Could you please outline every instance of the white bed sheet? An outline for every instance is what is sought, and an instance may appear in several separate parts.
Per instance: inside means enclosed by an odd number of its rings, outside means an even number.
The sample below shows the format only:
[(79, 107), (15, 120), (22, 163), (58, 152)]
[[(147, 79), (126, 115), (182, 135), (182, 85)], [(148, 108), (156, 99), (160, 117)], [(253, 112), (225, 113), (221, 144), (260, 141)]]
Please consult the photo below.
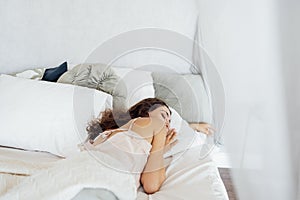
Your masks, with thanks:
[[(187, 151), (182, 155), (174, 156), (171, 164), (166, 171), (167, 178), (160, 190), (154, 194), (148, 195), (143, 192), (141, 188), (138, 194), (138, 200), (154, 199), (153, 200), (185, 199), (194, 200), (192, 199), (219, 200), (227, 200), (228, 198), (224, 185), (221, 179), (216, 165), (209, 156), (203, 159), (199, 159), (199, 155), (201, 146), (197, 146)], [(45, 167), (49, 167), (57, 161), (62, 159), (51, 154), (43, 152), (35, 152), (4, 148), (0, 148), (0, 195), (5, 193), (6, 191), (25, 177), (34, 173), (40, 169)]]
[(149, 199), (141, 190), (138, 194), (138, 199), (141, 200), (147, 199), (158, 200), (168, 200), (172, 199), (177, 200), (183, 199), (187, 200), (196, 200), (200, 199), (209, 200), (227, 200), (228, 196), (224, 185), (221, 178), (217, 167), (214, 161), (213, 162), (210, 156), (203, 159), (199, 159), (201, 146), (199, 146), (188, 150), (181, 156), (174, 156), (172, 162), (166, 171), (167, 178), (160, 190), (154, 194), (149, 195)]
[(0, 196), (7, 192), (8, 190), (21, 181), (27, 176), (33, 174), (43, 168), (52, 166), (55, 162), (62, 159), (61, 158), (49, 153), (43, 152), (27, 151), (15, 149), (10, 148), (0, 147)]
[[(84, 188), (97, 188), (106, 189), (110, 191), (121, 200), (129, 200), (136, 199), (136, 193), (137, 189), (134, 174), (120, 172), (101, 163), (95, 157), (100, 159), (107, 163), (116, 164), (118, 160), (98, 151), (93, 152), (93, 157), (89, 151), (83, 151), (66, 159), (60, 159), (54, 162), (50, 162), (48, 166), (44, 162), (43, 166), (37, 163), (33, 168), (37, 170), (40, 166), (41, 170), (27, 177), (25, 175), (26, 171), (23, 172), (25, 177), (20, 184), (14, 184), (15, 186), (10, 190), (6, 191), (4, 195), (0, 197), (1, 200), (8, 199), (31, 199), (35, 200), (44, 199), (59, 199), (63, 200), (67, 199), (71, 199)], [(1, 162), (5, 169), (5, 170), (9, 170), (8, 165), (13, 168), (16, 167), (10, 163), (14, 162), (11, 159), (10, 162)], [(14, 165), (18, 165), (17, 169), (19, 170), (20, 164), (26, 168), (31, 167), (23, 162), (18, 162)], [(11, 173), (10, 171), (5, 173)]]

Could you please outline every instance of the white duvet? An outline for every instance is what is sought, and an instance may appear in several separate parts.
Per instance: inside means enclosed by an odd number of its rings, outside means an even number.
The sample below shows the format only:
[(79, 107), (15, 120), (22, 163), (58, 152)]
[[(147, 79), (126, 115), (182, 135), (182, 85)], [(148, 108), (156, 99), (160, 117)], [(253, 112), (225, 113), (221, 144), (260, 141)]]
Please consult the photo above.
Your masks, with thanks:
[[(82, 187), (89, 186), (93, 188), (100, 186), (103, 188), (108, 188), (120, 199), (124, 198), (142, 200), (168, 200), (172, 199), (177, 200), (181, 199), (196, 200), (200, 199), (209, 200), (228, 200), (226, 190), (220, 176), (216, 165), (209, 156), (201, 159), (200, 154), (201, 146), (187, 150), (183, 155), (175, 155), (172, 160), (171, 165), (167, 167), (166, 172), (167, 178), (160, 190), (154, 194), (150, 195), (145, 194), (140, 187), (135, 199), (136, 191), (135, 184), (133, 179), (130, 175), (117, 172), (98, 165), (98, 162), (91, 159), (87, 155), (75, 158), (65, 161), (48, 153), (23, 151), (5, 148), (0, 148), (0, 199), (69, 199), (79, 192)], [(100, 182), (101, 179), (95, 177), (105, 177), (109, 176), (105, 183)], [(100, 173), (95, 173), (97, 170), (108, 171), (104, 175)], [(54, 177), (56, 182), (46, 182)], [(88, 162), (93, 165), (87, 167)], [(46, 172), (48, 174), (41, 176), (41, 174)], [(31, 185), (35, 182), (35, 188)], [(75, 172), (75, 177), (71, 176)], [(40, 179), (38, 176), (44, 177)], [(106, 187), (102, 184), (106, 184)]]
[(200, 157), (200, 153), (201, 147), (199, 146), (190, 149), (186, 151), (183, 155), (178, 154), (174, 156), (172, 161), (170, 165), (166, 170), (166, 179), (159, 191), (151, 195), (147, 195), (139, 190), (138, 194), (138, 200), (228, 200), (228, 196), (226, 190), (219, 173), (215, 162), (211, 158), (210, 156)]
[[(136, 199), (137, 191), (134, 174), (124, 173), (126, 172), (120, 172), (106, 166), (99, 161), (100, 158), (104, 163), (115, 162), (119, 162), (100, 152), (93, 152), (93, 156), (87, 151), (83, 151), (70, 158), (53, 162), (48, 165), (29, 165), (25, 166), (24, 174), (29, 173), (34, 173), (30, 176), (27, 176), (21, 180), (10, 180), (16, 184), (3, 194), (0, 199), (29, 199), (33, 200), (48, 199), (56, 199), (54, 200), (62, 199), (64, 200), (73, 198), (82, 188), (103, 188), (111, 191), (121, 200), (129, 200)], [(10, 173), (22, 172), (19, 167), (25, 164), (18, 160), (14, 165), (11, 159), (10, 163), (6, 161), (1, 163), (2, 173), (6, 165), (9, 169)], [(1, 174), (1, 178), (5, 178), (5, 174)], [(18, 168), (13, 170), (12, 166), (16, 166)], [(95, 159), (95, 155), (98, 159)]]

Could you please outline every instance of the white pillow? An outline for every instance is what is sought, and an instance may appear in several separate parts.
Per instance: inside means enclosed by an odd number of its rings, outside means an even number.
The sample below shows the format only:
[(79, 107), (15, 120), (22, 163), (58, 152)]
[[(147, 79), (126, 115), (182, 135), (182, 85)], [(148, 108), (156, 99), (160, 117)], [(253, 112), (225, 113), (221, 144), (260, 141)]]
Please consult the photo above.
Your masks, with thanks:
[(128, 108), (140, 101), (146, 98), (153, 98), (155, 94), (154, 88), (153, 85), (153, 80), (151, 74), (151, 72), (142, 70), (125, 68), (119, 67), (112, 67), (112, 68), (115, 72), (124, 82), (126, 86), (127, 90), (126, 104), (127, 108)]
[(45, 151), (62, 156), (68, 156), (78, 151), (77, 144), (81, 143), (87, 136), (85, 129), (87, 122), (106, 108), (112, 108), (112, 96), (103, 92), (92, 89), (66, 84), (63, 84), (19, 78), (6, 75), (0, 75), (0, 92), (1, 96), (0, 101), (0, 120), (1, 124), (0, 129), (0, 145), (21, 148), (31, 150)]
[(47, 68), (41, 68), (37, 69), (33, 69), (27, 70), (13, 74), (12, 75), (17, 77), (30, 79), (37, 80), (41, 80), (43, 76), (46, 69)]
[(179, 115), (177, 111), (170, 107), (171, 113), (172, 111), (170, 127), (175, 129), (177, 132), (177, 144), (175, 145), (168, 151), (164, 154), (164, 158), (180, 153), (184, 153), (186, 150), (194, 147), (199, 145), (203, 145), (205, 143), (206, 139), (206, 135), (200, 132), (198, 132), (192, 129), (186, 121)]

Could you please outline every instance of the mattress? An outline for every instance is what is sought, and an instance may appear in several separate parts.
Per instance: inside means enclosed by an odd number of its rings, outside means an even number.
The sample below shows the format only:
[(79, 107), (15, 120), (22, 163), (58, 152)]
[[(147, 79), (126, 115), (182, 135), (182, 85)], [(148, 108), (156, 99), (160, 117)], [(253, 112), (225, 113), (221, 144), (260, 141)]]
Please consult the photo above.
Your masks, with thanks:
[[(159, 191), (151, 195), (148, 195), (144, 193), (142, 188), (139, 188), (137, 199), (141, 200), (151, 199), (155, 200), (184, 199), (194, 200), (198, 199), (213, 200), (228, 199), (225, 187), (220, 176), (215, 162), (208, 156), (204, 158), (200, 158), (200, 154), (201, 146), (196, 146), (186, 151), (184, 154), (173, 155), (171, 163), (167, 168), (166, 171), (167, 178)], [(26, 177), (31, 175), (43, 168), (52, 166), (56, 162), (63, 159), (52, 154), (45, 152), (24, 151), (24, 150), (15, 149), (0, 147), (0, 196)], [(92, 191), (90, 195), (96, 192)]]

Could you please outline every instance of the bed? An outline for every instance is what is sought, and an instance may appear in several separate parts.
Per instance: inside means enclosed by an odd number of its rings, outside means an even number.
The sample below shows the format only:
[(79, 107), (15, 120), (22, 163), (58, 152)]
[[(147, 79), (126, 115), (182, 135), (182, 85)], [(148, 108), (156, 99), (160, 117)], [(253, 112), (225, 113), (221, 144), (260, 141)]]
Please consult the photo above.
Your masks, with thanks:
[[(194, 42), (201, 42), (201, 22), (207, 18), (199, 19), (198, 4), (194, 0), (184, 1), (178, 0), (150, 1), (94, 1), (84, 2), (75, 0), (71, 5), (69, 1), (56, 1), (37, 3), (35, 1), (19, 2), (17, 7), (14, 2), (5, 2), (2, 7), (3, 15), (0, 22), (3, 27), (0, 69), (0, 178), (0, 199), (96, 199), (100, 194), (100, 199), (228, 199), (225, 189), (216, 166), (211, 157), (211, 149), (220, 140), (218, 136), (224, 114), (222, 107), (222, 93), (215, 89), (223, 90), (208, 56)], [(171, 162), (167, 169), (167, 179), (160, 191), (152, 195), (145, 194), (142, 188), (131, 188), (132, 177), (119, 173), (115, 183), (104, 185), (89, 176), (89, 172), (82, 163), (91, 162), (90, 170), (98, 170), (88, 155), (79, 154), (78, 145), (86, 139), (86, 124), (106, 108), (125, 109), (138, 101), (148, 97), (157, 97), (166, 101), (172, 108), (172, 126), (178, 130), (178, 144), (165, 154), (166, 161)], [(207, 137), (190, 129), (187, 123), (201, 121), (212, 123), (218, 131), (213, 137)], [(72, 174), (83, 175), (77, 182), (72, 178)], [(107, 180), (115, 180), (108, 169), (102, 168), (110, 175)], [(211, 96), (209, 88), (216, 92)], [(62, 188), (63, 183), (68, 187)]]
[[(33, 80), (32, 75), (38, 72), (42, 74), (47, 72), (47, 69), (35, 69), (32, 73), (26, 72), (30, 77), (24, 77), (24, 73), (11, 75), (0, 75), (0, 90), (3, 97), (0, 102), (2, 112), (0, 118), (2, 124), (1, 128), (0, 149), (0, 175), (1, 179), (0, 199), (87, 199), (160, 199), (207, 199), (229, 199), (215, 163), (211, 158), (211, 151), (214, 145), (212, 137), (193, 130), (188, 126), (188, 121), (211, 121), (211, 112), (203, 107), (208, 107), (204, 97), (204, 88), (197, 86), (200, 91), (195, 98), (201, 98), (200, 112), (183, 112), (182, 105), (186, 104), (187, 99), (181, 98), (178, 104), (173, 102), (174, 97), (166, 88), (175, 93), (176, 97), (180, 96), (183, 89), (175, 85), (174, 80), (185, 88), (200, 81), (202, 76), (191, 74), (169, 74), (167, 79), (161, 77), (166, 77), (166, 72), (157, 72), (141, 69), (132, 69), (121, 67), (109, 67), (103, 64), (87, 64), (83, 63), (71, 68), (60, 74), (56, 82)], [(159, 191), (151, 195), (144, 194), (142, 186), (134, 189), (132, 179), (129, 175), (120, 173), (113, 173), (105, 168), (98, 168), (88, 154), (77, 156), (79, 151), (77, 145), (86, 140), (85, 124), (100, 112), (107, 108), (127, 108), (141, 99), (155, 96), (161, 98), (171, 104), (172, 114), (172, 121), (171, 126), (178, 130), (178, 144), (165, 154), (165, 161), (170, 163), (166, 170), (167, 178)], [(103, 178), (111, 180), (103, 185), (98, 179), (86, 178), (95, 176), (94, 171), (104, 171), (109, 175)], [(75, 179), (75, 175), (81, 174)], [(43, 75), (39, 75), (41, 80)]]

